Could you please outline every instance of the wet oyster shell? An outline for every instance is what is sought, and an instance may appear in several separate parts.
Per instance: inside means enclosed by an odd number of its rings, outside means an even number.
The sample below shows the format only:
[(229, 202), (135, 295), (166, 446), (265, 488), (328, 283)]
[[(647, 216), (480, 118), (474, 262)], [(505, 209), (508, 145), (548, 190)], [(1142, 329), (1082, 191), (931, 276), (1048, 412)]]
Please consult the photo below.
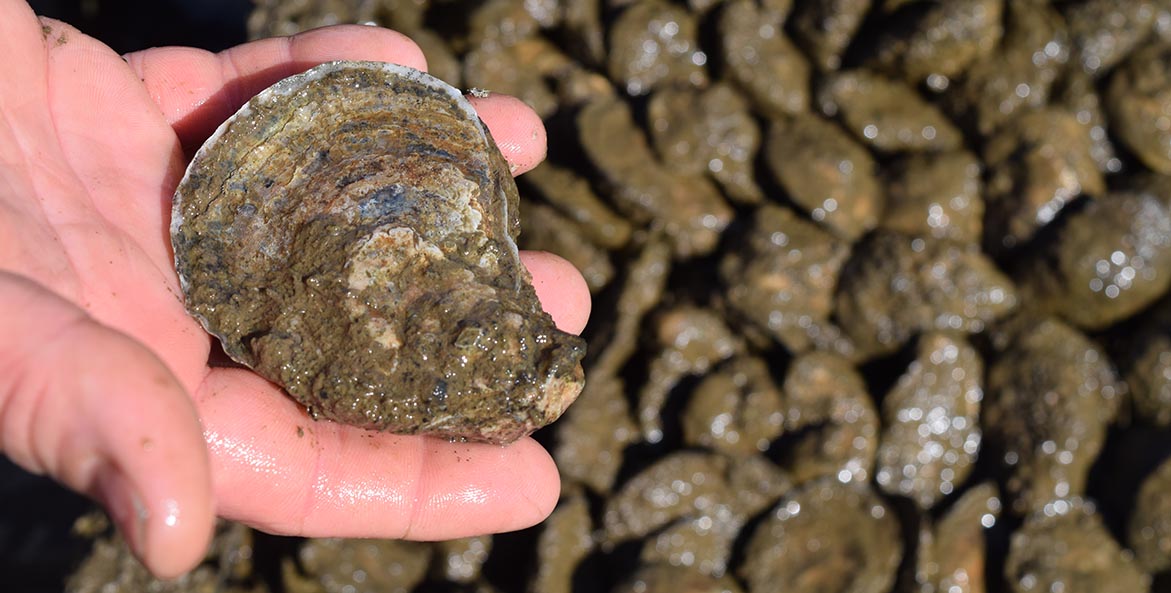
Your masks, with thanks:
[(623, 11), (615, 20), (610, 33), (610, 50), (607, 63), (610, 78), (619, 83), (629, 95), (643, 95), (664, 84), (686, 84), (702, 86), (707, 84), (707, 75), (702, 66), (706, 63), (706, 56), (699, 48), (697, 19), (681, 7), (659, 0), (640, 0)]
[(744, 356), (732, 360), (722, 368), (705, 376), (697, 386), (685, 408), (681, 422), (684, 440), (688, 445), (711, 448), (732, 456), (747, 456), (766, 451), (770, 444), (783, 430), (783, 399), (780, 389), (772, 379), (765, 359), (753, 356)]
[(987, 188), (986, 249), (994, 254), (1013, 248), (1032, 239), (1037, 231), (1057, 218), (1059, 212), (1080, 195), (1101, 196), (1105, 190), (1105, 181), (1093, 157), (1093, 144), (1089, 129), (1077, 120), (1074, 114), (1058, 108), (1046, 108), (1025, 114), (1011, 121), (988, 141), (984, 149), (984, 157), (988, 172)]
[(868, 151), (834, 123), (815, 115), (807, 114), (785, 119), (775, 119), (770, 123), (764, 149), (765, 161), (773, 175), (794, 202), (808, 212), (811, 217), (844, 239), (854, 241), (878, 225), (885, 198), (876, 175), (877, 164)]
[(791, 352), (802, 352), (812, 349), (849, 351), (850, 347), (842, 343), (840, 331), (829, 322), (839, 272), (849, 256), (849, 245), (790, 209), (774, 204), (765, 204), (756, 211), (752, 227), (737, 238), (721, 260), (719, 271), (731, 309), (765, 330)]
[(706, 576), (687, 567), (678, 566), (663, 563), (644, 566), (635, 574), (612, 590), (612, 593), (740, 593), (741, 589), (734, 579), (727, 577), (718, 579)]
[(828, 116), (841, 118), (845, 126), (859, 141), (867, 144), (880, 152), (954, 150), (960, 147), (962, 140), (960, 132), (937, 107), (926, 101), (910, 85), (865, 69), (840, 72), (828, 77), (817, 92), (816, 101), (822, 112)]
[(579, 564), (595, 547), (592, 531), (594, 526), (589, 513), (589, 502), (583, 494), (577, 493), (562, 499), (545, 522), (536, 545), (537, 567), (527, 590), (532, 593), (573, 593), (573, 575)]
[(874, 61), (894, 73), (900, 74), (913, 84), (926, 79), (932, 88), (946, 88), (947, 80), (960, 74), (975, 60), (988, 54), (995, 48), (1003, 34), (1002, 16), (1005, 3), (1000, 0), (952, 0), (948, 2), (906, 2), (891, 14), (876, 43)]
[(732, 0), (722, 11), (718, 25), (722, 58), (729, 75), (743, 90), (763, 115), (776, 117), (808, 111), (809, 95), (810, 66), (796, 46), (787, 38), (781, 26), (784, 16), (767, 6), (759, 6), (751, 0)]
[(1136, 564), (1131, 553), (1121, 548), (1113, 538), (1092, 504), (1077, 498), (1058, 500), (1026, 518), (1024, 525), (1013, 534), (1005, 566), (1005, 575), (1014, 593), (1027, 593), (1035, 591), (1062, 591), (1068, 593), (1115, 593), (1149, 591), (1150, 579)]
[(1134, 551), (1139, 566), (1153, 573), (1164, 572), (1171, 568), (1171, 495), (1167, 487), (1171, 484), (1171, 458), (1162, 462), (1156, 470), (1143, 481), (1135, 501), (1135, 506), (1128, 525), (1128, 538), (1130, 546)]
[(883, 490), (891, 494), (907, 496), (924, 509), (930, 508), (965, 480), (973, 468), (975, 455), (980, 446), (981, 434), (978, 422), (980, 403), (983, 398), (983, 362), (978, 352), (962, 338), (941, 333), (927, 333), (919, 339), (916, 358), (883, 400), (884, 430), (878, 452), (876, 481)]
[(786, 408), (784, 412), (784, 429), (795, 437), (783, 464), (792, 474), (795, 481), (802, 483), (824, 476), (832, 476), (842, 483), (867, 483), (872, 476), (878, 444), (879, 418), (862, 377), (845, 358), (826, 352), (811, 352), (798, 357), (791, 363), (783, 383)]
[(802, 2), (797, 4), (790, 19), (796, 40), (809, 55), (814, 66), (822, 70), (835, 70), (840, 67), (842, 54), (850, 43), (871, 7), (871, 0), (826, 0), (819, 2)]
[(948, 241), (905, 236), (888, 232), (874, 233), (853, 249), (854, 253), (843, 269), (837, 288), (836, 302), (838, 321), (854, 341), (859, 353), (865, 357), (894, 351), (917, 332), (930, 330), (975, 333), (982, 332), (989, 322), (1002, 318), (1017, 306), (1018, 298), (1015, 287), (984, 254), (968, 246)]
[(978, 242), (982, 236), (985, 205), (983, 197), (982, 166), (973, 154), (962, 151), (914, 154), (894, 162), (886, 168), (887, 204), (880, 227), (908, 235), (947, 239), (969, 244)]
[(1160, 197), (1149, 193), (1118, 191), (1091, 202), (1085, 208), (1064, 218), (1050, 243), (1022, 261), (1018, 275), (1023, 297), (1063, 317), (1080, 327), (1092, 330), (1101, 329), (1135, 314), (1158, 300), (1171, 286), (1171, 206)]
[(1022, 512), (1040, 510), (1052, 501), (1083, 494), (1090, 468), (1104, 445), (1108, 425), (1117, 413), (1122, 388), (1111, 364), (1102, 350), (1078, 331), (1053, 318), (1027, 323), (1010, 346), (990, 364), (987, 375), (987, 399), (981, 411), (985, 437), (1003, 454), (1003, 464), (1012, 470), (1005, 487), (1015, 510)]
[(395, 540), (336, 538), (328, 539), (306, 539), (298, 552), (299, 566), (303, 574), (288, 564), (284, 568), (285, 590), (295, 593), (347, 593), (351, 591), (383, 591), (395, 593), (407, 593), (425, 579), (433, 554), (432, 548), (424, 543)]
[(990, 483), (984, 483), (967, 491), (932, 529), (928, 530), (929, 536), (921, 536), (917, 562), (917, 580), (921, 586), (919, 591), (946, 593), (983, 593), (989, 589), (986, 584), (987, 546), (985, 531), (995, 525), (1003, 508), (995, 486)]
[(881, 593), (890, 590), (903, 552), (899, 536), (899, 525), (892, 511), (864, 485), (846, 485), (830, 477), (807, 485), (784, 498), (753, 531), (745, 546), (745, 560), (739, 571), (751, 593), (778, 593), (792, 591), (858, 593)]
[(994, 51), (973, 63), (960, 80), (948, 85), (953, 89), (941, 97), (948, 110), (957, 120), (965, 122), (981, 135), (991, 134), (1007, 121), (1028, 110), (1040, 107), (1049, 101), (1051, 87), (1069, 58), (1070, 43), (1060, 15), (1047, 2), (1005, 2), (1004, 34), (1000, 44)]
[(1164, 174), (1171, 175), (1171, 76), (1171, 43), (1151, 44), (1129, 57), (1112, 78), (1106, 98), (1106, 105), (1122, 139), (1143, 163), (1153, 170)]
[(424, 73), (396, 65), (368, 62), (334, 62), (279, 82), (254, 98), (222, 126), (197, 153), (175, 195), (171, 233), (187, 309), (221, 340), (228, 355), (282, 386), (315, 415), (358, 426), (389, 431), (508, 443), (554, 420), (581, 391), (584, 342), (557, 329), (541, 308), (516, 250), (517, 193), (508, 168), (485, 127), (459, 91)]

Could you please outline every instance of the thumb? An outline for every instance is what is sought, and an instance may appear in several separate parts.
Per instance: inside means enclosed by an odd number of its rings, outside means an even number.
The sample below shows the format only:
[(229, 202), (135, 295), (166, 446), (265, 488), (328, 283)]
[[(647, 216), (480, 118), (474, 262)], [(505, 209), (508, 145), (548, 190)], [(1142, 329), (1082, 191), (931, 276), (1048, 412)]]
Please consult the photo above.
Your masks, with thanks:
[(0, 450), (28, 471), (43, 473), (102, 502), (139, 558), (157, 577), (173, 577), (195, 566), (202, 559), (213, 529), (214, 515), (209, 463), (197, 415), (185, 391), (165, 365), (141, 343), (92, 319), (81, 309), (26, 278), (0, 271), (0, 398)]

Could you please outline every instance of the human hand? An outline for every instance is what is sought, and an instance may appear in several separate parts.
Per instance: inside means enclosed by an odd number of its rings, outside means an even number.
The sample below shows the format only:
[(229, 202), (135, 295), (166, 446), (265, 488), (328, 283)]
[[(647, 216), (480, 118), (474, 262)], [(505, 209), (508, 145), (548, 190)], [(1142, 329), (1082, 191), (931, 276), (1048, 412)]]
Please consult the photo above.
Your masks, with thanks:
[[(341, 26), (247, 44), (218, 54), (187, 48), (158, 48), (123, 57), (65, 24), (36, 17), (24, 2), (0, 0), (0, 49), (8, 64), (0, 83), (0, 312), (0, 441), (3, 452), (27, 470), (48, 475), (103, 502), (137, 554), (157, 576), (175, 576), (202, 559), (217, 514), (276, 534), (441, 539), (522, 528), (542, 520), (556, 503), (559, 477), (547, 453), (530, 438), (505, 447), (375, 433), (327, 422), (315, 422), (275, 386), (245, 369), (209, 367), (210, 337), (183, 309), (168, 234), (171, 197), (189, 156), (212, 130), (252, 95), (279, 79), (332, 59), (382, 60), (420, 68), (425, 65), (417, 46), (399, 34), (375, 27)], [(472, 100), (516, 172), (527, 171), (544, 157), (544, 130), (535, 114), (513, 98), (496, 96)], [(543, 304), (564, 331), (579, 332), (589, 314), (589, 296), (581, 277), (567, 262), (546, 254), (522, 254)]]

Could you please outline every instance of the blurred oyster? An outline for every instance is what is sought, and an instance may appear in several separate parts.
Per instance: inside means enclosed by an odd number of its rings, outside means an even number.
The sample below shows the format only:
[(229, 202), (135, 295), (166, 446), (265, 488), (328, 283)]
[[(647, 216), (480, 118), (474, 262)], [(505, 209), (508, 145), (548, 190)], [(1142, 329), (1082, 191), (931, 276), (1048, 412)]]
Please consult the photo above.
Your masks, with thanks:
[(839, 273), (849, 255), (849, 246), (815, 224), (804, 219), (791, 209), (773, 204), (765, 204), (756, 211), (752, 227), (739, 236), (726, 251), (718, 269), (725, 288), (729, 305), (736, 312), (766, 331), (791, 352), (803, 352), (811, 349), (830, 350), (840, 353), (850, 352), (850, 346), (842, 339), (840, 330), (829, 321)]
[(964, 76), (949, 86), (953, 89), (940, 97), (951, 114), (958, 120), (966, 122), (981, 135), (991, 134), (1005, 122), (1026, 110), (1041, 107), (1049, 100), (1051, 87), (1069, 58), (1070, 44), (1061, 16), (1046, 2), (1005, 2), (1004, 34), (1000, 46), (971, 65)]
[(710, 448), (734, 456), (744, 456), (764, 452), (770, 444), (783, 430), (783, 404), (781, 391), (772, 378), (765, 360), (754, 356), (742, 356), (734, 359), (717, 371), (706, 375), (696, 387), (685, 409), (681, 422), (685, 442), (690, 445)]
[(480, 578), (483, 565), (491, 552), (493, 541), (491, 535), (481, 535), (450, 540), (435, 542), (434, 547), (434, 558), (431, 565), (431, 572), (434, 577), (452, 582), (463, 583), (473, 583)]
[(1018, 274), (1023, 302), (1030, 301), (1064, 317), (1079, 327), (1097, 330), (1131, 316), (1155, 302), (1171, 287), (1171, 207), (1158, 195), (1117, 190), (1091, 202), (1083, 209), (1064, 218), (1049, 243), (1021, 260)]
[(981, 440), (978, 418), (983, 392), (982, 383), (984, 367), (978, 352), (962, 338), (941, 333), (927, 333), (920, 338), (915, 359), (883, 400), (884, 430), (878, 452), (876, 481), (885, 492), (911, 497), (921, 508), (930, 508), (965, 480), (970, 472)]
[(1068, 500), (1056, 500), (1044, 509), (1027, 517), (1023, 526), (1013, 534), (1005, 566), (1005, 575), (1014, 593), (1026, 593), (1036, 591), (1062, 591), (1068, 593), (1123, 593), (1149, 590), (1150, 578), (1137, 567), (1132, 554), (1114, 540), (1091, 503), (1076, 498)]
[(764, 151), (766, 162), (775, 178), (788, 194), (792, 201), (807, 211), (811, 217), (845, 240), (854, 241), (878, 225), (884, 203), (884, 196), (876, 175), (877, 164), (868, 151), (834, 123), (815, 115), (808, 114), (786, 119), (775, 119), (770, 123)]
[(1112, 77), (1106, 99), (1112, 120), (1116, 122), (1119, 136), (1135, 153), (1138, 158), (1152, 170), (1171, 175), (1171, 96), (1171, 43), (1151, 45), (1134, 53), (1119, 69), (1118, 73)]
[(1108, 71), (1141, 43), (1154, 28), (1159, 14), (1157, 3), (1150, 0), (1080, 0), (1075, 2), (1058, 3), (1071, 37), (1073, 53), (1071, 57), (1073, 64), (1081, 67), (1085, 72), (1097, 76)]
[(914, 580), (919, 592), (960, 593), (983, 593), (988, 590), (986, 583), (987, 546), (985, 530), (996, 525), (1002, 506), (994, 484), (984, 483), (969, 490), (952, 506), (938, 524), (921, 526), (916, 560)]
[(258, 95), (219, 128), (195, 157), (175, 194), (172, 229), (177, 268), (189, 311), (220, 339), (227, 354), (281, 385), (315, 415), (362, 427), (502, 443), (510, 442), (556, 419), (581, 390), (583, 341), (558, 330), (541, 308), (516, 251), (517, 195), (508, 167), (482, 123), (459, 91), (423, 73), (395, 65), (364, 62), (333, 62), (285, 80)]
[(704, 177), (675, 174), (657, 161), (645, 135), (636, 123), (631, 108), (624, 101), (612, 96), (602, 96), (589, 101), (576, 116), (581, 145), (586, 155), (599, 171), (615, 205), (637, 224), (644, 224), (653, 219), (659, 223), (672, 241), (674, 253), (681, 258), (708, 254), (716, 249), (721, 233), (735, 215), (714, 184)]
[(782, 28), (783, 14), (769, 6), (759, 6), (751, 0), (732, 0), (722, 11), (718, 25), (722, 58), (730, 76), (743, 90), (762, 114), (773, 117), (804, 112), (809, 108), (809, 94), (810, 66), (796, 46), (786, 37)]
[(330, 539), (309, 539), (302, 543), (298, 555), (299, 563), (286, 562), (283, 568), (285, 590), (295, 593), (347, 593), (351, 591), (383, 591), (395, 593), (407, 593), (425, 579), (433, 554), (432, 548), (424, 543), (393, 540), (334, 538)]
[(879, 419), (863, 379), (845, 358), (826, 352), (811, 352), (798, 357), (791, 364), (784, 379), (783, 390), (785, 398), (784, 427), (794, 438), (783, 464), (800, 484), (823, 476), (834, 476), (841, 483), (867, 483), (872, 475), (878, 443)]
[(650, 563), (664, 561), (676, 566), (689, 566), (706, 575), (721, 577), (727, 568), (735, 538), (747, 519), (766, 509), (793, 487), (789, 475), (761, 455), (735, 459), (716, 454), (683, 451), (673, 453), (659, 460), (628, 480), (617, 493), (608, 499), (603, 516), (606, 537), (612, 545), (633, 538), (647, 537), (641, 553), (642, 561)]
[(982, 165), (970, 152), (960, 150), (940, 153), (924, 153), (910, 155), (894, 162), (886, 170), (887, 204), (880, 227), (912, 236), (922, 236), (965, 243), (976, 243), (982, 238), (983, 228), (984, 202), (982, 192)]
[(1090, 468), (1105, 442), (1107, 426), (1118, 411), (1121, 389), (1112, 366), (1102, 350), (1078, 331), (1054, 319), (1026, 322), (1012, 344), (990, 364), (987, 375), (987, 392), (989, 397), (981, 411), (985, 435), (1003, 455), (1003, 463), (1013, 471), (1005, 487), (1019, 512), (1042, 510), (1051, 501), (1083, 495)]
[(846, 263), (837, 287), (837, 314), (839, 322), (854, 341), (860, 355), (865, 357), (894, 351), (919, 331), (962, 331), (968, 333), (981, 333), (989, 322), (1003, 317), (1017, 306), (1018, 298), (1015, 287), (984, 254), (968, 246), (948, 241), (912, 237), (881, 231), (872, 235), (855, 247), (851, 259)]
[(682, 8), (660, 0), (640, 0), (623, 11), (615, 20), (610, 33), (610, 50), (607, 62), (611, 79), (623, 86), (629, 95), (642, 95), (661, 85), (674, 83), (701, 86), (707, 84), (707, 74), (703, 68), (707, 56), (700, 50), (697, 41), (698, 23), (695, 17)]
[(777, 505), (755, 529), (747, 541), (744, 560), (739, 573), (747, 583), (750, 593), (777, 593), (791, 591), (861, 593), (881, 593), (890, 590), (903, 552), (899, 536), (899, 524), (892, 511), (864, 485), (846, 485), (832, 478), (824, 478), (790, 494)]
[(595, 547), (592, 535), (593, 526), (586, 497), (581, 492), (562, 499), (543, 525), (543, 529), (537, 541), (536, 552), (538, 563), (527, 590), (536, 593), (571, 593), (573, 589), (573, 575), (579, 564)]
[(1171, 568), (1171, 498), (1168, 488), (1171, 483), (1171, 458), (1162, 462), (1156, 470), (1143, 481), (1135, 502), (1135, 506), (1128, 525), (1128, 536), (1130, 547), (1134, 550), (1139, 566), (1151, 572), (1162, 572)]
[(727, 577), (718, 579), (705, 576), (688, 568), (663, 563), (647, 565), (639, 569), (637, 573), (613, 589), (611, 593), (740, 593), (741, 589), (734, 579)]
[(903, 2), (893, 11), (878, 38), (874, 50), (874, 61), (914, 83), (926, 80), (933, 89), (946, 88), (949, 79), (963, 72), (973, 61), (990, 53), (996, 46), (1003, 34), (1002, 16), (1005, 4), (1000, 0), (953, 0), (949, 2)]
[(960, 132), (937, 107), (926, 101), (909, 84), (863, 69), (835, 73), (828, 77), (817, 93), (816, 101), (822, 112), (828, 116), (839, 116), (847, 129), (863, 142), (880, 152), (954, 150), (960, 147), (962, 140)]
[(1023, 114), (1007, 124), (989, 140), (984, 149), (984, 157), (988, 173), (987, 188), (986, 249), (994, 254), (1013, 248), (1032, 239), (1038, 230), (1055, 220), (1059, 212), (1080, 195), (1100, 196), (1105, 190), (1105, 181), (1093, 157), (1093, 145), (1089, 128), (1079, 122), (1074, 114), (1055, 108), (1047, 108)]
[(819, 2), (801, 2), (794, 7), (791, 20), (796, 40), (811, 57), (813, 65), (823, 70), (836, 70), (841, 64), (841, 55), (852, 40), (854, 34), (861, 25), (867, 12), (871, 8), (872, 0), (826, 0)]

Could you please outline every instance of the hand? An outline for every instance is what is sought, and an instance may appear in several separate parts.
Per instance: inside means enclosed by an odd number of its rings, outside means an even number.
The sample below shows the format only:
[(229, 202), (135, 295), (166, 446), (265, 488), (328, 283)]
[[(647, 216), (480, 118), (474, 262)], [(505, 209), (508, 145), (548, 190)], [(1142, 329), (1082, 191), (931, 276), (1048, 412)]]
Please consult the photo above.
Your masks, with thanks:
[[(209, 368), (210, 338), (182, 306), (168, 235), (171, 197), (189, 155), (212, 130), (252, 95), (280, 78), (332, 59), (371, 59), (425, 67), (420, 50), (404, 36), (375, 27), (343, 26), (246, 44), (216, 55), (189, 48), (158, 48), (123, 57), (61, 22), (37, 18), (23, 2), (0, 0), (0, 51), (7, 69), (0, 81), (0, 335), (0, 448), (27, 470), (46, 474), (103, 502), (140, 558), (159, 577), (176, 576), (201, 560), (217, 514), (276, 534), (437, 539), (524, 528), (543, 519), (556, 503), (558, 475), (547, 453), (529, 438), (504, 448), (375, 433), (314, 420), (276, 387), (245, 369)], [(537, 116), (513, 98), (494, 96), (474, 102), (510, 163), (521, 173), (543, 159), (546, 136)], [(542, 303), (564, 330), (579, 332), (588, 316), (589, 298), (582, 279), (567, 263), (548, 254), (524, 254)]]

